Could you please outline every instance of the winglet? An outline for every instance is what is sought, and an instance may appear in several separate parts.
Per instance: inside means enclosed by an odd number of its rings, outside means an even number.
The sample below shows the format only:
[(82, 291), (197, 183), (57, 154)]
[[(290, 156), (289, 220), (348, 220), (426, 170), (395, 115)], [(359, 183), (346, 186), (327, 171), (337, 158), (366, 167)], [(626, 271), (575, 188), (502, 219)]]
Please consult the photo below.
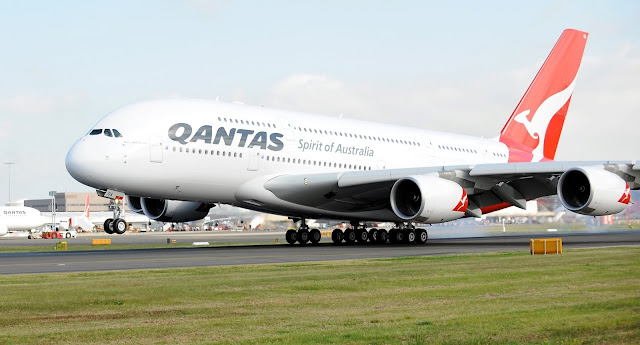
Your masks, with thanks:
[(574, 89), (576, 76), (582, 59), (588, 35), (586, 32), (571, 29), (567, 29), (562, 34), (526, 92), (502, 130), (498, 140), (509, 147), (509, 162), (528, 162), (554, 160), (558, 143), (571, 98)]

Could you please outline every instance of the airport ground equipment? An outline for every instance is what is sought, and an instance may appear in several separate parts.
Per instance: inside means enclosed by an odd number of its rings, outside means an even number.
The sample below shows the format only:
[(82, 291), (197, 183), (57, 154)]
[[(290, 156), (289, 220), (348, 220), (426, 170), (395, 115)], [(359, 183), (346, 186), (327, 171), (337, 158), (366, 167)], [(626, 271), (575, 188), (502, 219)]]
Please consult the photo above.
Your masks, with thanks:
[(92, 242), (92, 246), (101, 245), (111, 245), (111, 239), (93, 239)]
[(530, 251), (531, 255), (550, 254), (562, 254), (562, 238), (548, 238), (544, 239), (530, 239)]

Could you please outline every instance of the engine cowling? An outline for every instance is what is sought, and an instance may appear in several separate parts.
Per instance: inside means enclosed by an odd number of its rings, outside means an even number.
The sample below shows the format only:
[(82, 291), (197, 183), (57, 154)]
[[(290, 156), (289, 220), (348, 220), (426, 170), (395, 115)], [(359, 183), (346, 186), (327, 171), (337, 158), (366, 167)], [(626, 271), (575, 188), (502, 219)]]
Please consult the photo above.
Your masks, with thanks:
[(465, 190), (457, 183), (434, 176), (428, 175), (416, 175), (402, 178), (396, 181), (391, 190), (390, 199), (392, 209), (399, 218), (406, 221), (414, 221), (424, 223), (440, 223), (458, 219), (464, 216), (468, 206), (468, 199)]
[(8, 232), (8, 226), (6, 224), (2, 223), (0, 223), (0, 236), (6, 235)]
[(630, 189), (627, 183), (618, 176), (605, 170), (593, 167), (576, 167), (568, 170), (562, 174), (559, 180), (557, 188), (557, 193), (563, 206), (569, 210), (580, 214), (594, 216), (600, 216), (614, 214), (624, 211), (630, 202)]
[(140, 214), (144, 214), (141, 203), (141, 198), (127, 195), (126, 197), (127, 199), (127, 206), (128, 204), (130, 210), (136, 213)]
[(204, 218), (208, 213), (211, 207), (210, 205), (200, 202), (182, 201), (148, 198), (142, 198), (141, 201), (142, 210), (146, 216), (153, 220), (164, 222), (186, 222), (199, 220)]

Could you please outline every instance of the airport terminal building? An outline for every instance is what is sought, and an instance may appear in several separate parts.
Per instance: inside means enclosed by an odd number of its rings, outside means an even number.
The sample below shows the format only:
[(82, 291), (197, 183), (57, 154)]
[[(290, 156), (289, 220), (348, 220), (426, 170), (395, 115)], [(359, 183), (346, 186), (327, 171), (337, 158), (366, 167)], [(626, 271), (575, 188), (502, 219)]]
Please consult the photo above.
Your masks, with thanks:
[[(70, 192), (62, 192), (55, 195), (56, 208), (56, 212), (83, 212), (88, 194), (89, 195), (90, 201), (90, 212), (103, 212), (112, 210), (112, 200), (98, 196), (96, 192), (86, 192), (82, 193)], [(24, 206), (34, 208), (42, 212), (51, 212), (52, 198), (48, 198), (46, 199), (28, 199), (24, 200)], [(129, 209), (125, 203), (125, 210), (129, 210)]]

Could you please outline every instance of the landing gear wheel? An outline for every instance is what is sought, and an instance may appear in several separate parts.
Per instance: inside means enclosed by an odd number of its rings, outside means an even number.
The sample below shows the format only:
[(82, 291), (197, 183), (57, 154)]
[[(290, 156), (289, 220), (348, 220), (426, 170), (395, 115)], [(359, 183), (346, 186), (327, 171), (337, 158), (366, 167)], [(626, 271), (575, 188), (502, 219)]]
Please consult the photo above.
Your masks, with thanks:
[(370, 230), (368, 234), (369, 240), (371, 243), (375, 243), (377, 242), (378, 234), (378, 229), (373, 228), (373, 229)]
[(303, 245), (307, 243), (309, 240), (310, 239), (309, 232), (307, 229), (301, 229), (299, 230), (298, 231), (298, 242)]
[(377, 232), (377, 239), (376, 243), (382, 244), (386, 244), (389, 237), (389, 236), (386, 230), (382, 229), (379, 229)]
[(319, 243), (321, 239), (322, 235), (320, 231), (317, 229), (312, 229), (309, 234), (310, 234), (310, 242), (315, 245)]
[(67, 232), (65, 236), (67, 238), (71, 238), (71, 233)]
[(416, 241), (416, 234), (415, 230), (405, 230), (405, 242), (409, 244), (417, 242)]
[(123, 219), (119, 218), (115, 220), (114, 220), (111, 226), (113, 228), (113, 232), (118, 234), (122, 234), (125, 233), (128, 227), (128, 226), (125, 220)]
[(104, 231), (108, 234), (113, 234), (113, 226), (112, 228), (113, 219), (109, 218), (110, 219), (105, 220), (104, 225)]
[(343, 240), (345, 237), (343, 232), (339, 229), (335, 229), (334, 231), (333, 229), (332, 235), (331, 237), (334, 244), (340, 244)]
[(391, 231), (393, 234), (391, 235), (392, 243), (403, 243), (405, 239), (406, 236), (405, 231), (399, 229), (395, 229)]
[(297, 241), (298, 235), (297, 231), (293, 229), (289, 229), (286, 233), (285, 238), (288, 244), (292, 245)]
[(394, 228), (390, 230), (388, 234), (389, 240), (390, 243), (395, 244), (396, 242), (396, 235), (397, 229), (394, 229)]
[(359, 245), (360, 244), (364, 244), (367, 242), (368, 238), (368, 234), (366, 230), (362, 229), (358, 229), (357, 231), (356, 229), (356, 239)]
[(354, 244), (356, 240), (356, 234), (354, 230), (352, 229), (347, 229), (344, 234), (344, 239), (347, 244)]
[(428, 238), (428, 234), (426, 230), (424, 229), (417, 229), (416, 232), (416, 242), (420, 244), (424, 244), (427, 242)]

